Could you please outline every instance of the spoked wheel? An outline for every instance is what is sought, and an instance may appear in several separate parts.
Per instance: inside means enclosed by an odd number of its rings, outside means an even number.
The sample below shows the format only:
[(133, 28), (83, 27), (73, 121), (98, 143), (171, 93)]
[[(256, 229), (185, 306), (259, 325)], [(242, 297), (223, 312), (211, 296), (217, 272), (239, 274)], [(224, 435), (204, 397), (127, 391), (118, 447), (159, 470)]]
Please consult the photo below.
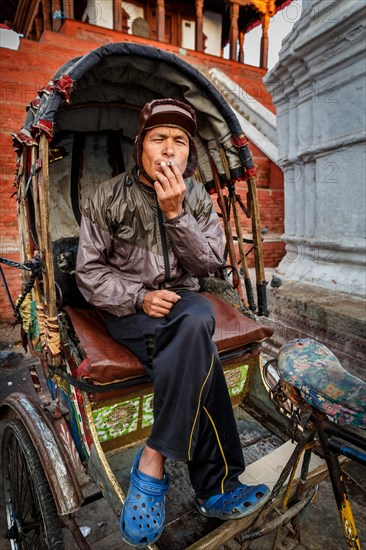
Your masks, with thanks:
[(6, 538), (9, 539), (12, 550), (63, 550), (63, 542), (62, 531), (54, 500), (37, 453), (25, 428), (19, 419), (9, 420), (4, 429), (2, 444), (2, 470), (4, 487), (5, 507), (7, 526)]

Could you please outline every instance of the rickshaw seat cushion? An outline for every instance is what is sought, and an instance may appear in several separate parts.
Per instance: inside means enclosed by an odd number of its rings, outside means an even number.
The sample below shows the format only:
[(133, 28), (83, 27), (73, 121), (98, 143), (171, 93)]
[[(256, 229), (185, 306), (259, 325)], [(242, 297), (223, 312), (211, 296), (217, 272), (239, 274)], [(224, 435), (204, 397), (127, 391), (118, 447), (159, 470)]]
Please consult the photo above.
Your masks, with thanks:
[[(89, 361), (80, 364), (77, 373), (79, 378), (88, 378), (91, 383), (103, 385), (147, 374), (140, 360), (125, 347), (114, 340), (107, 331), (103, 313), (95, 308), (89, 309), (73, 308), (67, 305), (66, 310)], [(247, 317), (219, 297), (207, 292), (202, 292), (212, 303), (215, 315), (216, 326), (213, 339), (216, 344), (221, 359), (225, 359), (226, 355), (232, 353), (243, 355), (251, 355), (261, 342), (272, 335), (273, 329), (267, 326), (261, 326), (255, 321)]]
[(77, 376), (80, 378), (87, 378), (92, 383), (100, 385), (108, 384), (121, 381), (146, 374), (143, 364), (137, 357), (124, 346), (115, 341), (109, 334), (106, 328), (104, 316), (102, 312), (95, 308), (83, 309), (85, 308), (73, 308), (67, 305), (65, 308), (70, 318), (76, 333), (86, 354), (88, 361), (83, 361), (79, 366), (77, 370)]
[(213, 338), (219, 353), (221, 355), (227, 352), (243, 349), (253, 344), (258, 344), (272, 336), (273, 332), (273, 328), (268, 326), (262, 326), (257, 322), (247, 317), (220, 297), (204, 290), (201, 294), (205, 296), (213, 304), (215, 319), (215, 330)]

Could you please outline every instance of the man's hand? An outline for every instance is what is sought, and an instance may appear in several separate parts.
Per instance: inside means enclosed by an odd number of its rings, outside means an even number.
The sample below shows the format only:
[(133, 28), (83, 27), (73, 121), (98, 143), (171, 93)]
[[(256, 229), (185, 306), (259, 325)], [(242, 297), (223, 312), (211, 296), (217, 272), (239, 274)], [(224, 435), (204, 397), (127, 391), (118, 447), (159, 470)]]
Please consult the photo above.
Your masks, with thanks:
[(180, 214), (183, 208), (183, 200), (186, 192), (186, 188), (181, 171), (174, 161), (169, 161), (169, 165), (162, 161), (160, 165), (163, 172), (156, 172), (155, 175), (156, 179), (154, 185), (157, 195), (159, 207), (165, 215), (167, 219), (173, 218)]
[(165, 289), (163, 290), (150, 291), (145, 297), (142, 306), (143, 311), (149, 316), (158, 318), (165, 317), (170, 311), (176, 302), (182, 298), (174, 292)]

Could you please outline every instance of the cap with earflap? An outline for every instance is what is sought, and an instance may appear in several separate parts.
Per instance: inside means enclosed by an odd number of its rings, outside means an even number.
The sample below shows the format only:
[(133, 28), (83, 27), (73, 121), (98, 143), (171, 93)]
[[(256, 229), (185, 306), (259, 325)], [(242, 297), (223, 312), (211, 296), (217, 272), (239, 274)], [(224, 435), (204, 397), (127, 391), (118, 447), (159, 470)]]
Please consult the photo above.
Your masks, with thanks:
[(183, 175), (185, 178), (192, 175), (197, 166), (198, 158), (197, 150), (193, 138), (196, 133), (197, 129), (196, 115), (194, 109), (187, 104), (171, 98), (164, 98), (151, 101), (146, 104), (141, 111), (139, 125), (138, 134), (135, 140), (134, 154), (133, 155), (136, 162), (141, 171), (147, 176), (143, 168), (141, 160), (142, 154), (142, 145), (144, 136), (147, 131), (153, 128), (163, 126), (180, 128), (188, 135), (190, 146), (190, 150), (186, 169)]

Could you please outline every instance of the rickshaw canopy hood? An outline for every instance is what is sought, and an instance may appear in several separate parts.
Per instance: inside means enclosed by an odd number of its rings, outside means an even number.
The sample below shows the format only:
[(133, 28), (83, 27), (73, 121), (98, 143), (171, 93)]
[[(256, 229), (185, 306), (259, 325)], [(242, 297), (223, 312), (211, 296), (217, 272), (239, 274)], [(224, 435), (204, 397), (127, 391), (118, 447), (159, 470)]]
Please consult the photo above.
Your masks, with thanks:
[(247, 145), (247, 141), (236, 116), (219, 91), (195, 68), (173, 54), (150, 46), (130, 43), (114, 43), (102, 46), (81, 57), (75, 58), (64, 64), (30, 104), (24, 128), (14, 136), (17, 147), (20, 143), (28, 145), (36, 144), (41, 133), (45, 133), (51, 141), (60, 131), (95, 132), (107, 130), (121, 131), (125, 137), (134, 140), (137, 134), (139, 113), (146, 103), (158, 98), (169, 97), (188, 103), (196, 110), (198, 130), (195, 139), (204, 181), (212, 179), (203, 143), (207, 144), (221, 175), (226, 171), (214, 147), (218, 140), (225, 150), (232, 178), (255, 176), (255, 168)]

